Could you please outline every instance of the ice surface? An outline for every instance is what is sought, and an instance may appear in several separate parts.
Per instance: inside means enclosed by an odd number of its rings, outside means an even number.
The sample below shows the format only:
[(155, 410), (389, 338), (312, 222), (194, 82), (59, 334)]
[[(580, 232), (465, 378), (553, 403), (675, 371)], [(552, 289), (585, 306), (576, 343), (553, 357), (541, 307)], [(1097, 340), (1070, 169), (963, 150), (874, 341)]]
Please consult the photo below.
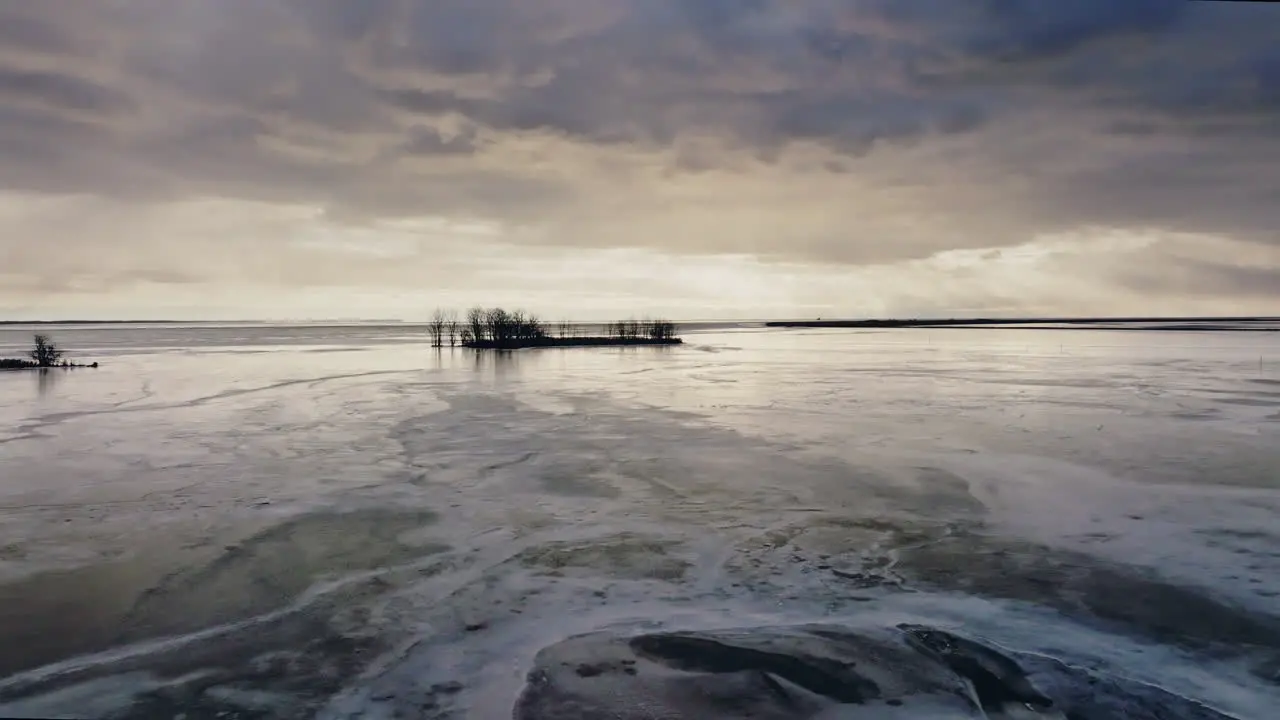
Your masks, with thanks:
[[(696, 632), (818, 623), (883, 633), (903, 622), (938, 627), (1029, 657), (1156, 687), (1238, 718), (1267, 718), (1280, 697), (1280, 345), (1276, 334), (1017, 330), (855, 331), (710, 328), (690, 334), (683, 348), (536, 350), (499, 355), (427, 348), (413, 326), (55, 328), (55, 337), (101, 369), (0, 375), (0, 715), (226, 713), (247, 717), (509, 717), (537, 653), (582, 633)], [(0, 328), (0, 355), (13, 354), (31, 330)]]

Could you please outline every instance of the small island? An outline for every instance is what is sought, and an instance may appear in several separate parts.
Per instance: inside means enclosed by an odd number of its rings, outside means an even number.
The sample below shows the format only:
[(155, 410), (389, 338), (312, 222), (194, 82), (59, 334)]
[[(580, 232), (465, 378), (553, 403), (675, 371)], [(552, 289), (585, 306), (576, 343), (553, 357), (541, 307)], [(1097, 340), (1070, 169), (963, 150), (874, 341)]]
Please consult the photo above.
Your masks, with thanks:
[(665, 346), (682, 344), (676, 324), (663, 319), (626, 320), (604, 324), (602, 334), (588, 334), (587, 326), (563, 321), (553, 326), (538, 319), (536, 315), (496, 308), (471, 308), (462, 320), (453, 311), (437, 310), (426, 326), (434, 347), (457, 346), (478, 350), (510, 350), (526, 348), (624, 346)]
[(25, 358), (16, 359), (12, 358), (0, 358), (0, 370), (45, 370), (57, 368), (95, 368), (99, 366), (97, 362), (86, 364), (73, 363), (65, 358), (65, 351), (58, 347), (49, 336), (42, 334), (36, 334), (33, 339), (33, 346)]

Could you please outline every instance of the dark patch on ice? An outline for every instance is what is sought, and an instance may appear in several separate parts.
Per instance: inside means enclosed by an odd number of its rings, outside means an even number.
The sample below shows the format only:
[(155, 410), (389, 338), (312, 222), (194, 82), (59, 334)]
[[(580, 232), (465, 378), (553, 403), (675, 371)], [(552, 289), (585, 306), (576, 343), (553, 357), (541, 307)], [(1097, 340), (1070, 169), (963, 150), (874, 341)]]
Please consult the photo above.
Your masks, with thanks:
[(68, 657), (110, 647), (122, 621), (137, 593), (152, 577), (145, 567), (121, 563), (42, 573), (0, 586), (0, 636), (6, 639), (0, 647), (0, 677)]
[(625, 534), (596, 540), (551, 542), (524, 551), (517, 558), (526, 567), (539, 568), (548, 573), (577, 569), (585, 571), (589, 574), (601, 574), (624, 578), (676, 581), (681, 580), (692, 565), (687, 561), (668, 554), (677, 543), (630, 534)]
[(1115, 566), (1081, 554), (1010, 541), (974, 537), (963, 533), (901, 551), (896, 569), (914, 583), (935, 588), (1046, 605), (1082, 621), (1107, 625), (1106, 630), (1142, 635), (1166, 643), (1197, 650), (1236, 653), (1255, 647), (1280, 649), (1280, 619), (1249, 612), (1193, 589), (1168, 583), (1139, 568)]
[(590, 497), (611, 499), (619, 497), (621, 493), (617, 488), (599, 479), (586, 476), (577, 476), (566, 474), (543, 474), (539, 479), (541, 486), (549, 493), (571, 497)]
[(1259, 540), (1268, 542), (1269, 544), (1280, 545), (1280, 535), (1273, 533), (1257, 530), (1245, 530), (1233, 528), (1214, 528), (1197, 530), (1195, 534), (1245, 540)]
[(982, 515), (987, 507), (972, 494), (970, 481), (948, 470), (928, 466), (916, 468), (915, 481), (920, 488), (920, 496), (931, 506), (927, 508), (909, 507), (905, 510), (925, 510), (923, 515), (929, 517), (937, 517), (939, 510), (944, 509), (949, 512), (964, 515)]
[(1280, 399), (1274, 400), (1255, 398), (1219, 398), (1218, 402), (1235, 405), (1254, 407), (1280, 407)]
[[(997, 376), (991, 379), (986, 379), (982, 377), (973, 377), (967, 378), (968, 382), (1006, 386), (1018, 386), (1060, 388), (1102, 389), (1116, 387), (1118, 378), (1098, 379), (1039, 379), (1024, 377), (1017, 374), (1007, 376)], [(1094, 407), (1114, 407), (1101, 403), (1088, 405)]]
[(1170, 417), (1186, 420), (1212, 420), (1220, 418), (1222, 414), (1220, 410), (1215, 408), (1211, 408), (1200, 410), (1190, 410), (1172, 413)]
[(490, 474), (512, 467), (526, 463), (534, 459), (539, 454), (535, 451), (529, 451), (523, 453), (516, 457), (494, 463), (485, 466), (480, 470), (484, 474)]
[(658, 718), (707, 720), (744, 717), (760, 719), (923, 717), (1031, 717), (1105, 720), (1229, 720), (1224, 714), (1152, 686), (1071, 667), (1052, 659), (1002, 651), (974, 639), (920, 625), (860, 631), (831, 624), (633, 635), (599, 632), (571, 638), (539, 651), (515, 708), (514, 720), (636, 720)]
[(1053, 701), (1035, 688), (1029, 681), (1018, 664), (1008, 657), (976, 642), (944, 632), (918, 625), (904, 625), (899, 627), (905, 632), (908, 644), (940, 661), (956, 673), (971, 683), (980, 704), (985, 711), (1001, 712), (1009, 703), (1020, 703), (1042, 710), (1053, 708)]
[(1204, 391), (1217, 395), (1240, 396), (1255, 398), (1280, 399), (1280, 391), (1237, 389), (1207, 389)]
[(125, 639), (131, 640), (189, 631), (268, 612), (284, 606), (320, 579), (386, 566), (444, 550), (441, 544), (425, 548), (401, 544), (398, 535), (434, 523), (436, 514), (425, 511), (402, 513), (378, 510), (343, 513), (323, 513), (304, 516), (277, 525), (227, 550), (209, 565), (177, 573), (145, 592), (134, 606), (125, 623)]
[[(107, 716), (105, 720), (154, 717), (221, 720), (269, 718), (273, 720), (298, 720), (314, 717), (332, 695), (340, 690), (345, 682), (358, 674), (377, 653), (385, 649), (368, 640), (354, 640), (333, 635), (321, 626), (315, 626), (316, 637), (300, 643), (297, 649), (271, 651), (254, 656), (223, 654), (215, 662), (231, 664), (212, 670), (197, 670), (186, 678), (176, 677), (172, 684), (142, 694), (124, 710)], [(202, 657), (207, 662), (214, 658)]]
[(402, 640), (379, 632), (368, 607), (392, 588), (438, 573), (450, 566), (447, 559), (425, 566), (409, 567), (350, 580), (293, 608), (219, 631), (172, 640), (163, 640), (92, 658), (82, 658), (57, 666), (49, 666), (0, 681), (0, 706), (11, 712), (16, 707), (58, 708), (58, 714), (84, 706), (73, 697), (94, 683), (106, 682), (116, 710), (94, 713), (103, 718), (165, 717), (212, 718), (252, 717), (311, 718), (339, 691)]
[[(283, 607), (316, 582), (328, 577), (367, 570), (437, 552), (442, 546), (416, 547), (399, 543), (398, 534), (432, 523), (436, 517), (430, 512), (361, 511), (346, 513), (322, 513), (293, 518), (227, 548), (204, 565), (179, 570), (165, 577), (157, 577), (157, 557), (141, 556), (128, 561), (39, 574), (0, 586), (0, 636), (8, 640), (0, 650), (0, 676), (137, 641), (185, 633), (266, 613)], [(152, 551), (163, 557), (164, 547)]]
[[(276, 718), (311, 717), (336, 692), (367, 667), (368, 663), (388, 648), (376, 638), (344, 636), (332, 626), (313, 615), (297, 614), (212, 641), (166, 648), (101, 665), (92, 664), (5, 687), (0, 693), (0, 703), (11, 703), (102, 680), (139, 675), (157, 680), (151, 687), (133, 683), (134, 695), (116, 701), (120, 709), (102, 713), (103, 718), (177, 717), (184, 714), (189, 718), (271, 717)], [(129, 692), (130, 682), (117, 684), (120, 691)]]
[[(735, 631), (667, 633), (633, 636), (599, 633), (572, 638), (539, 652), (515, 711), (515, 720), (539, 720), (558, 718), (637, 720), (641, 718), (810, 718), (832, 706), (858, 703), (869, 709), (884, 707), (884, 700), (934, 694), (953, 709), (966, 707), (964, 682), (939, 667), (931, 665), (904, 644), (842, 633), (841, 628), (827, 628), (828, 638), (815, 634), (816, 627), (766, 628)], [(601, 671), (583, 677), (573, 669), (586, 663)]]
[(602, 477), (607, 471), (608, 463), (594, 458), (587, 453), (582, 456), (550, 457), (538, 465), (537, 472), (537, 479), (541, 488), (550, 494), (573, 497), (616, 498), (621, 496), (620, 490)]
[(677, 670), (714, 674), (727, 674), (743, 672), (760, 672), (773, 675), (813, 692), (843, 703), (861, 703), (879, 694), (879, 687), (873, 682), (854, 673), (855, 662), (816, 655), (750, 647), (740, 640), (736, 643), (694, 633), (639, 636), (630, 641), (630, 647), (639, 657), (660, 663)]

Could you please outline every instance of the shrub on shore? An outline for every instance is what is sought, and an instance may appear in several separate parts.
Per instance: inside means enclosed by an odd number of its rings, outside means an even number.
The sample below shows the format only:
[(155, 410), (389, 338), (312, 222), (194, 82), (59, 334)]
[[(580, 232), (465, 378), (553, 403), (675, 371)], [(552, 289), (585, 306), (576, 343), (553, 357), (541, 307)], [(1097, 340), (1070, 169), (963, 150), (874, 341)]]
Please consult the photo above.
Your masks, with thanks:
[(27, 355), (37, 367), (56, 367), (63, 359), (65, 352), (55, 344), (49, 336), (42, 334), (35, 334), (33, 340), (33, 348)]
[(0, 370), (42, 369), (57, 368), (90, 367), (99, 367), (97, 362), (88, 365), (83, 365), (71, 362), (65, 358), (65, 353), (49, 336), (42, 334), (36, 334), (33, 338), (33, 345), (26, 358), (0, 358)]

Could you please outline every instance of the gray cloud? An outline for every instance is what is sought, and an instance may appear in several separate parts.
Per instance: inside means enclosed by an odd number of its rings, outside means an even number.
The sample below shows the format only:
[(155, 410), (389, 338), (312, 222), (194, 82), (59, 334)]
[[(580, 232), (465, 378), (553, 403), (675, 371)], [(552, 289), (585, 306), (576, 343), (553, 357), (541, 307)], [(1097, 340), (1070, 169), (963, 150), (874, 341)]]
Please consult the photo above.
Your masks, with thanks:
[(456, 134), (450, 136), (436, 128), (428, 126), (419, 126), (410, 129), (405, 143), (394, 149), (393, 153), (414, 157), (420, 156), (429, 157), (444, 155), (469, 155), (477, 151), (477, 135), (473, 125)]
[(317, 207), (344, 224), (427, 215), (488, 220), (525, 230), (529, 242), (592, 246), (645, 246), (672, 252), (751, 253), (766, 257), (862, 264), (921, 258), (949, 249), (1017, 245), (1039, 234), (1103, 227), (1205, 233), (1275, 246), (1280, 209), (1280, 9), (1174, 0), (802, 0), (125, 0), (113, 3), (0, 3), (0, 180), (10, 191), (76, 193), (154, 204), (210, 195)]
[(127, 95), (95, 84), (82, 78), (47, 72), (0, 69), (0, 97), (11, 103), (33, 102), (46, 105), (52, 108), (106, 115), (124, 112), (132, 109), (132, 104)]
[(83, 57), (83, 38), (77, 37), (75, 23), (68, 23), (63, 15), (45, 5), (36, 10), (31, 3), (8, 2), (0, 6), (0, 46), (7, 50), (67, 57), (78, 56)]
[(1129, 267), (1122, 272), (1122, 280), (1125, 286), (1145, 294), (1184, 296), (1241, 296), (1261, 298), (1274, 298), (1280, 285), (1280, 266), (1249, 266), (1199, 260), (1190, 260), (1165, 264), (1155, 267)]
[(984, 0), (979, 21), (981, 28), (969, 46), (978, 54), (1005, 62), (1020, 62), (1033, 59), (1062, 57), (1093, 43), (1115, 39), (1149, 37), (1169, 30), (1186, 12), (1188, 4), (1185, 0), (1134, 0), (1118, 3), (1107, 0), (1079, 0), (1069, 3), (1046, 3), (1041, 0)]

